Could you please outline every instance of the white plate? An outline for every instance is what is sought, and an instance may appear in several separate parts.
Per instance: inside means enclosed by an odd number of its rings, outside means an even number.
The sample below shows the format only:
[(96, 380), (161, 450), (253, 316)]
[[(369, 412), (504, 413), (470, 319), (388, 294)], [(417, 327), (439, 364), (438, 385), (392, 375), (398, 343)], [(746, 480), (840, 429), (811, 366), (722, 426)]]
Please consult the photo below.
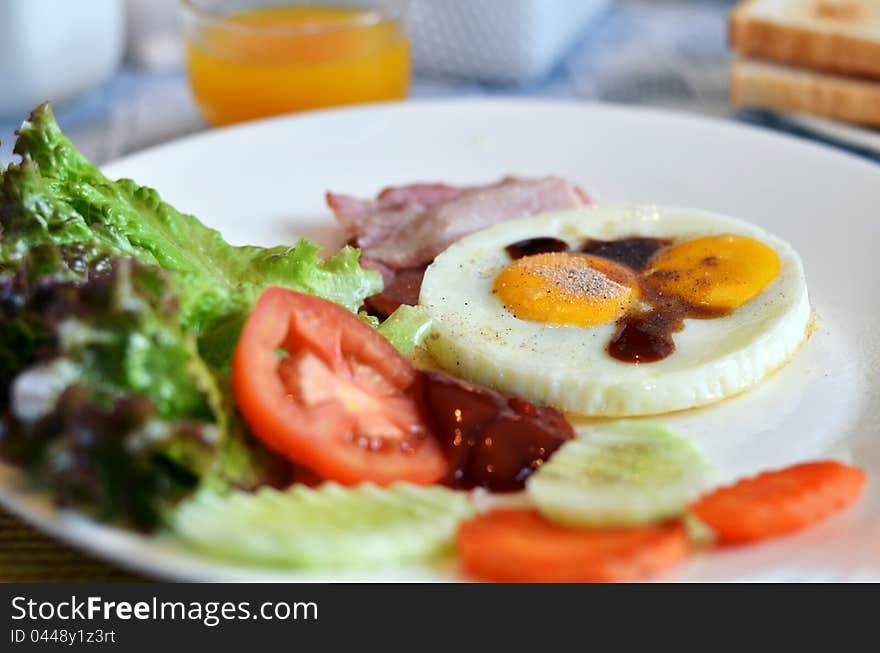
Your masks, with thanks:
[(838, 141), (842, 143), (871, 150), (880, 153), (880, 129), (872, 129), (814, 116), (799, 114), (785, 114), (784, 118), (788, 121), (818, 134)]
[[(385, 185), (422, 180), (480, 183), (510, 173), (525, 175), (559, 174), (580, 183), (600, 202), (650, 202), (699, 207), (748, 219), (790, 241), (803, 256), (820, 327), (794, 361), (754, 391), (709, 408), (671, 415), (665, 421), (693, 437), (718, 466), (721, 481), (807, 459), (832, 456), (863, 465), (871, 476), (866, 497), (856, 508), (813, 529), (766, 544), (698, 554), (663, 579), (702, 580), (880, 580), (880, 392), (880, 269), (877, 265), (879, 167), (830, 149), (746, 126), (662, 111), (583, 104), (500, 100), (393, 104), (280, 118), (203, 134), (132, 156), (105, 167), (109, 176), (129, 176), (160, 189), (166, 199), (219, 229), (234, 243), (279, 244), (307, 235), (330, 246), (341, 238), (322, 200), (327, 188), (369, 196)], [(243, 568), (202, 559), (166, 544), (96, 524), (79, 516), (54, 510), (43, 497), (23, 490), (16, 471), (0, 467), (0, 502), (62, 539), (143, 573), (169, 578), (228, 580), (342, 580), (338, 575), (313, 576)], [(448, 574), (418, 569), (356, 578), (393, 579), (451, 578)]]

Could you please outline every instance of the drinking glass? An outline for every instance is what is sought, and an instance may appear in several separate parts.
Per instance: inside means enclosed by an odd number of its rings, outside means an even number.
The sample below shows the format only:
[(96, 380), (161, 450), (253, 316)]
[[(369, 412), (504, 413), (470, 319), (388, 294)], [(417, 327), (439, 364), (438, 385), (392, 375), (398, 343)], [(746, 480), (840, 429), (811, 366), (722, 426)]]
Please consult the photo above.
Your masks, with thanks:
[(223, 125), (271, 115), (337, 105), (405, 98), (411, 75), (409, 44), (401, 24), (407, 0), (345, 0), (298, 2), (275, 0), (182, 0), (188, 73), (193, 95), (205, 119), (213, 125)]

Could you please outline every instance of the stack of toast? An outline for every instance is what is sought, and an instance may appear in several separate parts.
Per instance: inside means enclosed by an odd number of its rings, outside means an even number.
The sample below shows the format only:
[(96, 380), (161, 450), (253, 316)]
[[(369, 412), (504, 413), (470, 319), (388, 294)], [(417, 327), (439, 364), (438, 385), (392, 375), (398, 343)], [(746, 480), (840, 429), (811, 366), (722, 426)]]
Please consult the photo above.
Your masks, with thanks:
[(744, 0), (731, 12), (730, 31), (731, 44), (737, 55), (733, 63), (731, 79), (731, 96), (733, 104), (759, 107), (785, 112), (811, 114), (863, 125), (880, 127), (880, 0)]

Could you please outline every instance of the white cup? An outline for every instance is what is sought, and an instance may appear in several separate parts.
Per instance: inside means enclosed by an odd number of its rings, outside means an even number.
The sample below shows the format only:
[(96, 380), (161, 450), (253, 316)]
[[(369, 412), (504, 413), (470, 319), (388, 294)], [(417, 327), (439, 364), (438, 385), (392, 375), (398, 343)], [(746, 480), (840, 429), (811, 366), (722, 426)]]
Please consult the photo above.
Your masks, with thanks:
[(0, 117), (19, 119), (25, 117), (26, 112), (44, 100), (60, 103), (73, 98), (109, 79), (120, 65), (124, 49), (124, 18), (122, 0), (1, 0), (0, 5)]

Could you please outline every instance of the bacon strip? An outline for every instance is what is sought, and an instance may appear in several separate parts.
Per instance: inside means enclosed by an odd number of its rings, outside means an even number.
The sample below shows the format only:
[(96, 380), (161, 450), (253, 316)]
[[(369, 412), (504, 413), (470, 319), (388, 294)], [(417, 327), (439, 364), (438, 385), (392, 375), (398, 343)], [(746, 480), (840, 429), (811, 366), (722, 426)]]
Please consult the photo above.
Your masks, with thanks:
[(584, 193), (564, 179), (551, 177), (530, 180), (508, 177), (495, 184), (469, 187), (455, 187), (439, 184), (419, 184), (382, 190), (376, 200), (363, 200), (335, 193), (327, 193), (327, 202), (339, 222), (365, 256), (395, 269), (415, 267), (430, 263), (435, 256), (465, 235), (503, 221), (546, 211), (573, 208), (584, 205), (588, 200)]
[(335, 193), (327, 193), (326, 199), (337, 220), (350, 237), (351, 244), (361, 248), (364, 265), (382, 270), (386, 290), (367, 301), (369, 308), (386, 316), (402, 303), (416, 303), (424, 269), (447, 247), (468, 234), (507, 220), (547, 211), (574, 208), (590, 203), (585, 191), (558, 177), (527, 179), (507, 177), (494, 184), (456, 187), (443, 184), (418, 184), (384, 189), (373, 201)]

